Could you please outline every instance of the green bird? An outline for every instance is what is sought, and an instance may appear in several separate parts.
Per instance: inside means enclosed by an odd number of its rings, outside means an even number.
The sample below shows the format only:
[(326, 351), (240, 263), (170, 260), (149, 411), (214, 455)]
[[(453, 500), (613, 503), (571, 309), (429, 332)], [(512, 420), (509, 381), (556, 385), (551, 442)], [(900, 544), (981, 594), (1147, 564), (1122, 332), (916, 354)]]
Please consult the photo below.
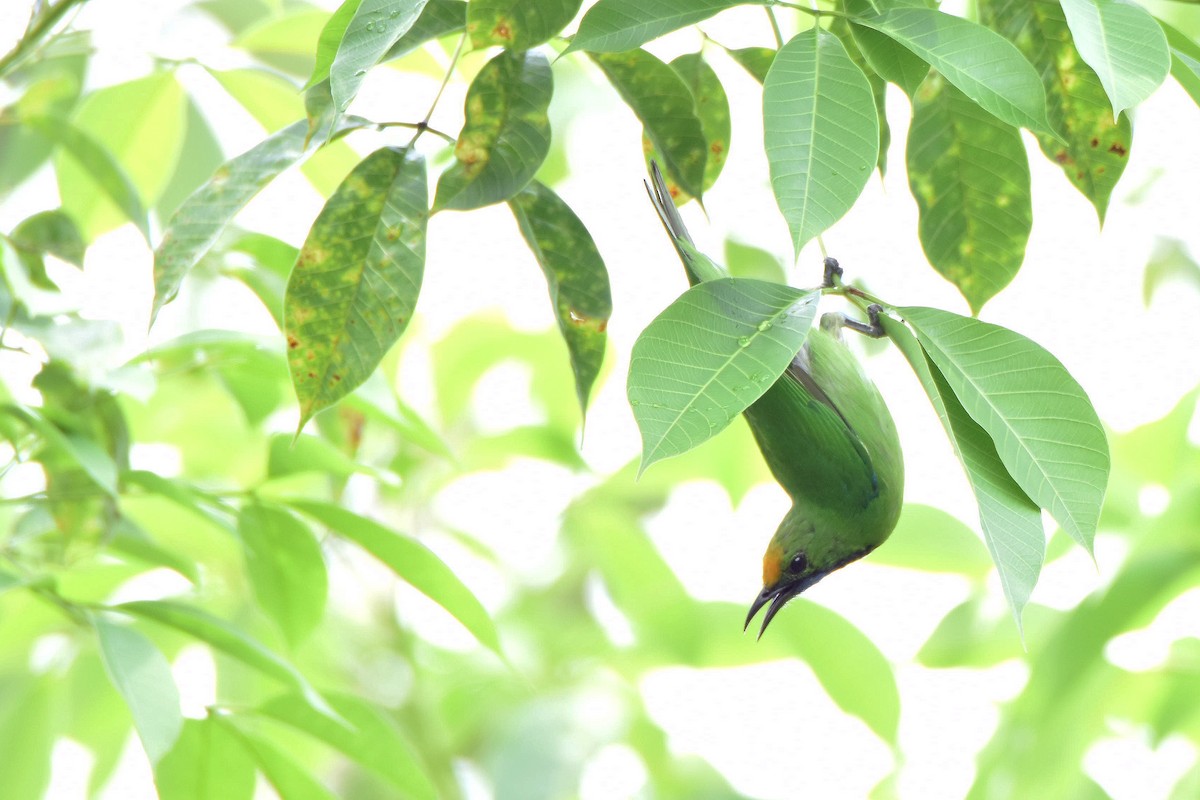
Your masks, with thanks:
[[(866, 555), (885, 541), (895, 527), (902, 504), (904, 471), (896, 426), (881, 396), (841, 337), (844, 326), (875, 337), (883, 334), (878, 322), (879, 307), (871, 307), (869, 326), (838, 313), (824, 314), (782, 376), (744, 412), (758, 446), (772, 474), (794, 502), (768, 545), (763, 562), (763, 587), (749, 609), (746, 628), (763, 606), (770, 604), (763, 621), (759, 638), (780, 609), (789, 601), (833, 571)], [(653, 190), (647, 183), (649, 195), (682, 260), (691, 284), (727, 276), (725, 270), (696, 249), (656, 165), (652, 163)], [(827, 287), (841, 271), (835, 259), (825, 259)]]

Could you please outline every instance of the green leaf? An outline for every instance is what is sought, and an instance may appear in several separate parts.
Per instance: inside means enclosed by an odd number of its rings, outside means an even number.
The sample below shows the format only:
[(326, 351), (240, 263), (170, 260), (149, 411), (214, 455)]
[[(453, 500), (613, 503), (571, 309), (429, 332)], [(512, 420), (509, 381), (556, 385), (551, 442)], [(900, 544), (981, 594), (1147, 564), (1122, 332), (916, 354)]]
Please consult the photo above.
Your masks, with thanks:
[(58, 291), (58, 286), (48, 277), (43, 254), (51, 254), (82, 269), (86, 245), (72, 219), (60, 210), (52, 210), (38, 213), (21, 221), (8, 237), (9, 242), (13, 247), (32, 284), (48, 291)]
[(236, 726), (228, 717), (217, 717), (218, 721), (230, 730), (257, 764), (263, 775), (276, 791), (279, 797), (289, 800), (334, 800), (335, 796), (298, 763), (263, 736), (253, 734)]
[(494, 623), (483, 606), (446, 564), (424, 545), (370, 519), (329, 503), (291, 498), (287, 504), (322, 523), (342, 537), (354, 542), (391, 568), (397, 575), (444, 608), (483, 644), (499, 655), (500, 645)]
[(534, 176), (549, 151), (551, 134), (548, 110), (553, 91), (552, 75), (548, 61), (541, 53), (504, 51), (489, 61), (472, 80), (465, 101), (465, 122), (455, 147), (456, 162), (439, 178), (434, 209), (470, 210), (506, 200), (521, 190)]
[(283, 695), (272, 699), (258, 709), (258, 713), (284, 723), (324, 742), (365, 768), (381, 776), (409, 798), (435, 798), (437, 793), (416, 751), (391, 721), (368, 703), (348, 695), (334, 695), (330, 698), (335, 710), (352, 725), (351, 732), (314, 713), (295, 695)]
[(608, 274), (601, 255), (587, 229), (566, 203), (550, 189), (537, 181), (533, 181), (509, 203), (523, 237), (533, 253), (546, 278), (559, 329), (569, 353), (581, 412), (586, 413), (589, 394), (603, 361), (606, 342), (606, 330), (612, 307)]
[[(696, 113), (701, 123), (707, 151), (703, 181), (703, 191), (708, 191), (718, 178), (727, 158), (731, 134), (731, 120), (728, 99), (719, 78), (700, 53), (688, 53), (671, 60), (670, 65), (684, 81), (693, 95)], [(664, 162), (664, 157), (658, 153), (648, 135), (643, 132), (643, 148), (647, 169), (653, 161)], [(667, 186), (676, 205), (681, 205), (689, 199), (689, 194), (667, 177)]]
[(1148, 307), (1156, 291), (1162, 286), (1178, 280), (1200, 289), (1200, 265), (1192, 257), (1185, 243), (1176, 239), (1166, 239), (1160, 238), (1155, 244), (1150, 257), (1146, 264), (1143, 281), (1143, 304)]
[(837, 37), (817, 27), (796, 36), (780, 50), (765, 81), (763, 95), (764, 140), (774, 194), (791, 233), (793, 247), (797, 256), (806, 243), (837, 222), (853, 205), (866, 184), (877, 162), (879, 143), (879, 121), (871, 86)]
[(591, 57), (641, 122), (656, 151), (661, 155), (668, 176), (691, 197), (701, 198), (707, 158), (707, 144), (691, 90), (675, 70), (646, 51), (636, 49), (625, 52), (596, 54)]
[(316, 52), (316, 59), (311, 76), (303, 88), (306, 91), (321, 82), (329, 78), (331, 67), (347, 28), (351, 20), (361, 4), (362, 0), (346, 0), (332, 13), (320, 32)]
[(754, 77), (760, 84), (764, 82), (775, 57), (777, 51), (767, 47), (748, 47), (746, 48), (728, 50), (728, 54)]
[(909, 307), (897, 309), (914, 329), (922, 345), (968, 413), (992, 437), (1001, 461), (1023, 491), (1056, 519), (1065, 530), (1090, 553), (1096, 525), (1107, 482), (1110, 462), (1106, 435), (1084, 390), (1055, 357), (1024, 336), (1001, 327), (932, 308)]
[(198, 565), (191, 559), (162, 547), (135, 523), (127, 518), (123, 517), (116, 521), (111, 530), (108, 545), (111, 550), (128, 555), (150, 564), (162, 566), (174, 570), (194, 584), (198, 585), (201, 579)]
[(160, 800), (252, 800), (255, 788), (255, 767), (241, 742), (237, 740), (229, 729), (215, 718), (209, 717), (204, 719), (186, 719), (175, 747), (155, 766), (154, 781)]
[(91, 136), (65, 120), (45, 117), (35, 117), (24, 120), (27, 124), (63, 147), (75, 161), (75, 167), (69, 167), (59, 158), (56, 170), (60, 184), (68, 184), (72, 192), (83, 184), (72, 170), (84, 170), (94, 184), (122, 213), (127, 220), (133, 223), (149, 242), (150, 236), (147, 212), (138, 191), (125, 171), (112, 154)]
[(1167, 38), (1171, 52), (1171, 73), (1194, 101), (1200, 106), (1200, 46), (1189, 37), (1161, 20), (1157, 20)]
[(725, 9), (744, 4), (766, 4), (766, 0), (601, 0), (590, 8), (583, 18), (567, 52), (582, 50), (594, 53), (629, 51), (672, 31), (704, 20)]
[(199, 609), (168, 601), (134, 601), (111, 606), (109, 610), (126, 613), (170, 627), (201, 641), (256, 670), (297, 690), (311, 708), (336, 723), (344, 722), (294, 666), (236, 627)]
[(963, 522), (941, 509), (915, 503), (905, 503), (897, 526), (885, 544), (870, 554), (867, 558), (873, 563), (931, 572), (960, 574), (977, 579), (984, 577), (991, 569), (991, 560), (977, 535)]
[(92, 621), (98, 637), (101, 655), (110, 678), (132, 713), (134, 724), (151, 764), (156, 764), (171, 750), (180, 734), (184, 723), (179, 704), (179, 695), (166, 658), (147, 638), (130, 627), (112, 624), (94, 617)]
[(783, 284), (787, 283), (784, 265), (776, 255), (764, 249), (728, 237), (725, 241), (723, 259), (731, 276), (737, 278), (748, 278)]
[(40, 800), (46, 797), (51, 780), (51, 753), (60, 734), (60, 720), (63, 714), (62, 677), (53, 673), (34, 675), (31, 670), (10, 667), (6, 675), (5, 690), (0, 698), (0, 752), (4, 753), (3, 791), (6, 800)]
[(260, 503), (251, 503), (243, 507), (238, 519), (238, 532), (243, 543), (248, 576), (258, 602), (263, 611), (276, 622), (293, 648), (297, 647), (319, 623), (324, 613), (327, 591), (327, 573), (321, 550), (310, 529), (285, 510)]
[(308, 121), (302, 120), (272, 135), (250, 150), (223, 165), (208, 182), (189, 197), (172, 216), (155, 252), (154, 267), (155, 293), (151, 324), (164, 305), (174, 298), (185, 275), (194, 266), (216, 241), (230, 220), (263, 188), (283, 171), (305, 156), (309, 130)]
[(1084, 61), (1094, 70), (1112, 103), (1114, 117), (1145, 100), (1165, 79), (1170, 69), (1171, 57), (1163, 31), (1144, 7), (1122, 0), (1062, 0), (1061, 7), (1077, 48)]
[(853, 22), (882, 32), (906, 47), (936, 69), (949, 81), (989, 112), (1011, 125), (1056, 135), (1047, 118), (1045, 93), (1037, 73), (1016, 47), (994, 31), (976, 23), (931, 9), (919, 8), (898, 8), (874, 16), (856, 17)]
[(329, 78), (334, 107), (339, 114), (345, 111), (356, 94), (368, 70), (381, 60), (393, 45), (414, 25), (428, 0), (361, 0), (347, 26), (329, 67)]
[[(908, 48), (876, 30), (861, 25), (851, 24), (850, 29), (851, 36), (869, 67), (886, 81), (895, 84), (911, 98), (930, 72), (929, 63)], [(871, 0), (843, 0), (843, 6), (853, 22), (853, 16), (867, 16), (875, 12)], [(921, 7), (919, 2), (904, 2), (896, 5)]]
[(1073, 43), (1060, 5), (1029, 0), (993, 0), (979, 5), (982, 21), (1010, 39), (1039, 71), (1046, 92), (1048, 117), (1053, 128), (1061, 133), (1061, 139), (1042, 133), (1035, 133), (1043, 153), (1061, 167), (1069, 180), (1092, 203), (1103, 223), (1110, 196), (1128, 161), (1132, 132), (1128, 115), (1114, 119), (1108, 98), (1094, 71), (1083, 62)]
[(910, 188), (920, 211), (918, 232), (925, 254), (934, 268), (959, 288), (975, 314), (1015, 277), (1022, 263), (1033, 220), (1030, 174), (1023, 142), (1018, 131), (983, 110), (938, 74), (931, 75), (913, 99), (913, 115), (907, 143), (907, 169)]
[(61, 450), (74, 460), (95, 484), (114, 499), (117, 494), (117, 468), (112, 456), (95, 441), (82, 435), (65, 433), (38, 411), (13, 404), (0, 405), (0, 414), (8, 414), (20, 420), (42, 437), (47, 446)]
[(425, 6), (417, 20), (406, 34), (394, 43), (382, 59), (385, 61), (398, 58), (414, 50), (426, 42), (453, 33), (462, 31), (465, 27), (468, 8), (468, 4), (462, 0), (430, 0)]
[(1045, 537), (1039, 508), (1014, 481), (1004, 466), (988, 433), (970, 417), (946, 382), (937, 365), (931, 361), (922, 347), (904, 325), (886, 316), (880, 316), (886, 332), (912, 366), (940, 418), (953, 447), (964, 468), (968, 481), (977, 500), (985, 543), (996, 567), (1002, 588), (1011, 608), (1018, 630), (1022, 630), (1022, 615), (1040, 573), (1045, 551)]
[[(871, 88), (879, 124), (879, 149), (876, 165), (882, 179), (886, 174), (888, 150), (891, 142), (891, 132), (886, 113), (887, 81), (876, 72), (870, 65), (853, 35), (853, 29), (847, 18), (836, 18), (829, 27), (829, 32), (837, 35), (845, 47), (850, 58), (866, 77)], [(875, 32), (864, 29), (873, 34), (879, 36), (910, 56), (910, 52)], [(928, 67), (921, 62), (925, 68), (928, 73)]]
[(643, 450), (639, 473), (658, 460), (683, 453), (723, 430), (735, 417), (760, 397), (786, 368), (803, 344), (814, 317), (820, 293), (749, 279), (724, 278), (696, 284), (676, 300), (642, 331), (632, 350), (627, 393), (642, 436)]
[(419, 153), (387, 146), (367, 157), (350, 173), (326, 203), (312, 227), (297, 260), (285, 294), (284, 315), (290, 371), (300, 405), (300, 429), (318, 411), (336, 402), (364, 381), (403, 332), (414, 311), (423, 276), (428, 208), (425, 163)]
[(466, 29), (474, 49), (497, 45), (513, 51), (527, 50), (546, 41), (558, 33), (573, 20), (581, 5), (581, 0), (474, 0), (468, 4)]

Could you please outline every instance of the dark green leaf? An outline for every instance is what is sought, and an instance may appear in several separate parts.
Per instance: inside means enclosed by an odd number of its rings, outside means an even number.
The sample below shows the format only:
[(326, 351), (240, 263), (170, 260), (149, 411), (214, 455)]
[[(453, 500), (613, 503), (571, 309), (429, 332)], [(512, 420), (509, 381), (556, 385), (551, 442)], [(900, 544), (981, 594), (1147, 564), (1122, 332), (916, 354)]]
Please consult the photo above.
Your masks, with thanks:
[(982, 109), (939, 75), (931, 75), (913, 98), (913, 114), (907, 146), (907, 170), (911, 190), (920, 210), (919, 233), (922, 246), (933, 268), (958, 287), (975, 313), (1014, 278), (1022, 263), (1033, 222), (1029, 166), (1019, 132)]
[(472, 47), (479, 48), (497, 45), (513, 51), (522, 51), (541, 44), (560, 32), (576, 16), (582, 0), (473, 0), (468, 6), (466, 31), (470, 34)]
[(764, 140), (774, 194), (791, 233), (793, 247), (797, 256), (807, 242), (837, 222), (853, 205), (867, 183), (878, 158), (880, 136), (878, 116), (871, 86), (836, 36), (816, 27), (797, 35), (780, 50), (765, 81), (763, 96)]
[(417, 20), (405, 35), (398, 39), (384, 56), (383, 60), (391, 60), (407, 54), (426, 42), (451, 33), (459, 32), (465, 29), (468, 4), (462, 0), (430, 0), (425, 6)]
[(932, 308), (909, 307), (898, 310), (913, 327), (923, 347), (972, 418), (988, 432), (1005, 467), (1026, 494), (1049, 513), (1089, 552), (1107, 482), (1110, 462), (1106, 435), (1084, 390), (1055, 357), (1025, 337), (999, 326)]
[(1139, 5), (1121, 0), (1062, 0), (1061, 7), (1075, 44), (1084, 61), (1095, 71), (1112, 103), (1114, 117), (1145, 100), (1165, 80), (1170, 68), (1171, 56), (1164, 33), (1147, 10)]
[(182, 730), (183, 722), (179, 704), (179, 694), (166, 659), (148, 639), (130, 627), (112, 624), (100, 618), (93, 618), (93, 625), (98, 636), (101, 654), (110, 678), (130, 709), (136, 729), (151, 763), (156, 764), (172, 749)]
[(248, 575), (259, 605), (279, 626), (291, 646), (296, 648), (319, 623), (324, 613), (327, 590), (327, 573), (320, 547), (308, 527), (282, 508), (257, 503), (243, 506), (238, 521), (238, 531), (243, 543)]
[[(693, 95), (696, 113), (700, 121), (707, 148), (707, 154), (703, 182), (704, 191), (708, 191), (718, 178), (727, 158), (731, 134), (731, 123), (728, 99), (719, 78), (700, 53), (688, 53), (674, 59), (670, 65), (684, 81)], [(664, 162), (664, 157), (658, 153), (648, 135), (643, 132), (643, 147), (647, 168), (653, 161)], [(676, 205), (682, 205), (690, 196), (668, 177), (667, 186)]]
[(584, 16), (567, 52), (581, 50), (597, 53), (630, 50), (671, 31), (702, 21), (727, 8), (748, 3), (765, 4), (766, 0), (599, 0)]
[(413, 26), (428, 0), (361, 0), (347, 26), (329, 67), (329, 76), (334, 107), (339, 114), (345, 111), (356, 94), (368, 70), (380, 61), (394, 44)]
[[(886, 175), (887, 158), (891, 140), (891, 132), (886, 113), (887, 81), (876, 72), (870, 65), (853, 35), (853, 28), (847, 18), (836, 18), (830, 26), (829, 31), (839, 37), (851, 59), (865, 75), (871, 87), (879, 123), (879, 150), (876, 164), (881, 178)], [(906, 49), (892, 43), (896, 47), (912, 56)], [(861, 29), (878, 36), (880, 35), (868, 29)]]
[(425, 163), (418, 153), (390, 147), (379, 149), (356, 167), (328, 200), (309, 232), (287, 287), (284, 308), (289, 367), (300, 405), (300, 429), (315, 413), (337, 401), (365, 381), (408, 324), (414, 310), (423, 275), (428, 208)]
[(332, 13), (320, 33), (316, 51), (316, 61), (311, 75), (304, 87), (305, 91), (330, 77), (330, 69), (349, 24), (363, 0), (344, 0), (340, 6)]
[(708, 151), (702, 124), (698, 116), (694, 98), (687, 85), (675, 70), (644, 50), (636, 49), (618, 53), (592, 55), (593, 59), (625, 102), (643, 124), (645, 133), (662, 157), (667, 176), (692, 197), (701, 198)]
[(370, 519), (325, 502), (295, 499), (287, 501), (290, 506), (318, 520), (342, 537), (354, 542), (394, 570), (397, 575), (440, 605), (468, 629), (483, 644), (499, 654), (500, 644), (493, 621), (478, 600), (445, 563), (424, 545)]
[(455, 147), (456, 162), (439, 178), (434, 209), (468, 210), (507, 200), (521, 190), (533, 177), (549, 151), (551, 134), (548, 110), (553, 91), (552, 75), (548, 61), (541, 53), (504, 51), (488, 62), (472, 80), (465, 102), (465, 122)]
[(155, 768), (154, 781), (160, 800), (252, 800), (255, 788), (255, 767), (244, 747), (224, 725), (213, 717), (202, 719), (188, 719), (184, 721), (182, 732), (173, 750), (160, 761)]
[(585, 414), (590, 391), (603, 362), (606, 340), (605, 332), (612, 310), (612, 305), (608, 274), (601, 255), (587, 229), (566, 203), (551, 190), (536, 180), (509, 202), (521, 232), (545, 275), (560, 332), (568, 348), (581, 410)]
[[(909, 96), (913, 96), (930, 71), (929, 63), (903, 45), (880, 32), (862, 25), (852, 24), (850, 28), (851, 35), (869, 67), (886, 81), (896, 85)], [(863, 16), (872, 14), (874, 10), (870, 0), (843, 0), (844, 7), (848, 14)], [(916, 1), (897, 4), (908, 6), (920, 6)]]
[(627, 393), (642, 436), (643, 448), (640, 472), (658, 460), (683, 453), (720, 432), (774, 383), (804, 343), (815, 314), (819, 294), (782, 285), (747, 279), (723, 278), (697, 284), (684, 293), (643, 330), (632, 350)]

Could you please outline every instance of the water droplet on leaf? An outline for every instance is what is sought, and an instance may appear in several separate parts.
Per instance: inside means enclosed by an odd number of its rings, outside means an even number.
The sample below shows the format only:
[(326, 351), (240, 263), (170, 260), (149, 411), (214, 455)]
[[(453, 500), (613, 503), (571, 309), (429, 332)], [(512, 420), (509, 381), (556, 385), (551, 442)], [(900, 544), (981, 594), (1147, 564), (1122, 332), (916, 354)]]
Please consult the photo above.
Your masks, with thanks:
[(750, 337), (739, 337), (738, 341), (739, 347), (743, 348), (748, 346), (751, 342)]

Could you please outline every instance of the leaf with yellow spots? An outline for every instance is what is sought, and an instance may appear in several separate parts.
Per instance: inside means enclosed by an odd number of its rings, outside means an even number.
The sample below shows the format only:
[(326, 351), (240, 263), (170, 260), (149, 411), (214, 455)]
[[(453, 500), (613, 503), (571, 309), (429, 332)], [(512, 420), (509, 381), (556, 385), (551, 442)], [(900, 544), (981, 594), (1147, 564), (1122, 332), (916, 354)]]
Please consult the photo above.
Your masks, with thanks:
[(577, 14), (581, 5), (581, 0), (473, 0), (467, 7), (467, 30), (474, 48), (481, 48), (497, 45), (513, 51), (524, 51), (542, 43), (560, 32)]
[(988, 0), (979, 4), (981, 20), (1011, 40), (1038, 71), (1046, 91), (1048, 119), (1063, 138), (1061, 142), (1044, 133), (1034, 133), (1043, 153), (1062, 168), (1068, 179), (1093, 204), (1102, 223), (1111, 194), (1127, 163), (1133, 131), (1127, 114), (1114, 121), (1110, 101), (1096, 73), (1082, 59), (1072, 40), (1062, 7), (1056, 3), (1045, 3), (1034, 0)]
[(592, 54), (592, 58), (643, 125), (645, 134), (662, 158), (668, 180), (692, 197), (702, 196), (708, 147), (692, 93), (679, 73), (653, 55), (640, 49), (623, 52)]
[[(703, 184), (704, 191), (710, 189), (717, 179), (726, 160), (731, 134), (731, 121), (728, 99), (719, 78), (698, 52), (682, 55), (671, 61), (670, 65), (690, 89), (694, 99), (696, 115), (699, 119), (708, 150), (705, 165)], [(643, 148), (648, 169), (652, 159), (661, 163), (665, 160), (654, 146), (647, 133), (643, 131)], [(691, 197), (668, 176), (667, 185), (678, 206)]]
[(914, 97), (912, 121), (907, 144), (907, 166), (910, 188), (920, 210), (919, 236), (930, 265), (959, 288), (976, 315), (984, 304), (1010, 282), (1021, 266), (1032, 224), (1030, 176), (1025, 150), (1017, 130), (990, 114), (939, 75), (933, 72)]
[(443, 209), (468, 210), (507, 200), (521, 190), (534, 176), (549, 151), (551, 133), (548, 110), (553, 91), (551, 71), (547, 58), (536, 52), (523, 53), (504, 51), (489, 61), (474, 78), (468, 90), (465, 103), (465, 121), (455, 148), (456, 162), (439, 179), (434, 207), (435, 211)]
[(290, 277), (284, 300), (284, 326), (287, 339), (289, 368), (300, 405), (300, 429), (317, 412), (330, 406), (365, 381), (405, 328), (414, 310), (423, 277), (428, 206), (425, 162), (419, 154), (388, 146), (362, 160), (335, 191), (313, 224)]
[(603, 361), (606, 342), (606, 330), (612, 307), (608, 274), (602, 258), (588, 230), (565, 202), (541, 182), (533, 181), (509, 203), (523, 236), (545, 274), (560, 331), (569, 352), (581, 411), (586, 413), (589, 394)]

